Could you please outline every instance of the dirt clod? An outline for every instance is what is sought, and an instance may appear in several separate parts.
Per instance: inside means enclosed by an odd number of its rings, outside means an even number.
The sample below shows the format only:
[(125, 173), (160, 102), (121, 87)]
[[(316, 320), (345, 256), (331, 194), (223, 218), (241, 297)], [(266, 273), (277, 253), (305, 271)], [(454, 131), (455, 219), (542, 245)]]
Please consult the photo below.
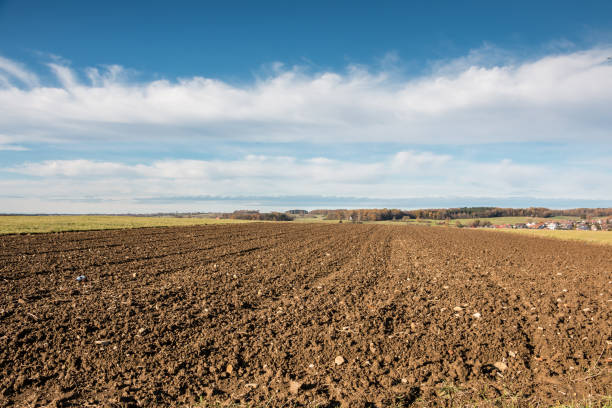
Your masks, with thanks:
[(302, 383), (295, 381), (290, 381), (289, 386), (289, 392), (292, 394), (297, 395), (299, 392), (302, 386)]

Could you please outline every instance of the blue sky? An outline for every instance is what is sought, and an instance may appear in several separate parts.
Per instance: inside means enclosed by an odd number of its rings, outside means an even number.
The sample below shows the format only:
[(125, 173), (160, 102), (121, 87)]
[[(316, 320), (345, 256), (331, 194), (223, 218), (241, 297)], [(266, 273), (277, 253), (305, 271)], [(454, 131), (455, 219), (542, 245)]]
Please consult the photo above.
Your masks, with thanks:
[(0, 1), (0, 212), (105, 212), (212, 211), (239, 208), (288, 209), (303, 199), (304, 207), (373, 206), (402, 207), (483, 205), (612, 206), (612, 59), (612, 2), (537, 2), (376, 2), (162, 2)]

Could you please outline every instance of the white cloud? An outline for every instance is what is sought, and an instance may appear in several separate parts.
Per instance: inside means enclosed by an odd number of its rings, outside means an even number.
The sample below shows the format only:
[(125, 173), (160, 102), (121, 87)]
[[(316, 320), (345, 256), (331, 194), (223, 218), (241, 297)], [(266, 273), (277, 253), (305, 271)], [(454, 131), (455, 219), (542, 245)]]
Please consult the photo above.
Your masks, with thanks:
[(434, 154), (430, 152), (422, 152), (418, 153), (413, 151), (402, 151), (395, 154), (391, 162), (394, 168), (402, 168), (406, 166), (417, 167), (423, 165), (430, 165), (434, 167), (439, 167), (450, 161), (452, 157), (448, 155), (444, 155)]
[(0, 59), (0, 69), (30, 86), (27, 90), (0, 83), (0, 132), (9, 134), (41, 135), (51, 141), (62, 140), (79, 143), (94, 138), (111, 141), (193, 138), (224, 140), (283, 142), (305, 141), (325, 143), (371, 141), (428, 144), (444, 143), (547, 142), (608, 142), (612, 136), (612, 116), (608, 113), (612, 102), (612, 65), (606, 61), (612, 49), (598, 48), (580, 52), (550, 55), (533, 61), (517, 62), (505, 57), (503, 65), (492, 66), (485, 64), (486, 54), (499, 52), (490, 47), (439, 67), (431, 74), (409, 79), (400, 79), (392, 72), (371, 73), (362, 67), (349, 67), (346, 73), (327, 72), (309, 73), (298, 67), (288, 70), (277, 67), (272, 75), (248, 85), (237, 86), (213, 78), (195, 77), (173, 81), (131, 82), (124, 69), (116, 65), (102, 69), (88, 68), (83, 76), (60, 61), (48, 64), (61, 86), (40, 85), (38, 79), (20, 65), (5, 58)]
[(7, 87), (10, 83), (10, 77), (15, 78), (25, 85), (32, 87), (39, 85), (39, 80), (37, 76), (31, 72), (26, 69), (23, 65), (15, 62), (4, 57), (0, 56), (0, 73), (4, 72), (8, 76), (0, 75), (0, 84)]
[(55, 63), (49, 63), (48, 66), (53, 72), (64, 88), (69, 91), (79, 85), (72, 70), (67, 66), (62, 65)]
[(9, 145), (0, 143), (0, 151), (27, 151), (28, 149), (22, 146), (16, 145)]
[[(300, 196), (304, 195), (389, 198), (458, 196), (491, 197), (534, 196), (545, 198), (579, 197), (593, 199), (609, 199), (609, 186), (612, 182), (612, 175), (570, 168), (553, 168), (549, 166), (520, 164), (505, 160), (488, 163), (473, 162), (428, 152), (403, 151), (380, 160), (366, 163), (334, 160), (325, 158), (300, 159), (281, 156), (247, 156), (239, 160), (165, 160), (148, 163), (130, 164), (84, 160), (62, 160), (31, 163), (3, 169), (16, 175), (17, 179), (0, 180), (0, 190), (32, 199), (80, 199), (87, 197), (116, 201), (152, 198), (202, 196)], [(26, 179), (18, 175), (31, 176)]]
[(16, 138), (13, 138), (0, 134), (0, 151), (25, 151), (30, 150), (25, 147), (19, 145), (13, 144)]

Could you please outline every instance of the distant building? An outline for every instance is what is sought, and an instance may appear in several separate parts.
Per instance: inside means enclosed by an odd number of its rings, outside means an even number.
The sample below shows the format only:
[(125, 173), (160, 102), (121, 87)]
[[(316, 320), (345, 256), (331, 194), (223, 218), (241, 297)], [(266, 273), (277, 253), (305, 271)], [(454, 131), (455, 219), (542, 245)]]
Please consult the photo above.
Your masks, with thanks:
[(308, 211), (306, 210), (296, 209), (292, 209), (294, 210), (290, 210), (286, 211), (287, 214), (294, 215), (304, 215), (308, 214)]

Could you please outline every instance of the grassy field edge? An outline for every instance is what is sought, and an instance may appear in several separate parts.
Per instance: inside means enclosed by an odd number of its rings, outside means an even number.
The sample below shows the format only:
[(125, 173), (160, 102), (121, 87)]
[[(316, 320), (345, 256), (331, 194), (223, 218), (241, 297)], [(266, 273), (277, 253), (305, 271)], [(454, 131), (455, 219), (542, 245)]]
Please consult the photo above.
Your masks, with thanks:
[(252, 221), (241, 220), (202, 218), (155, 217), (100, 215), (64, 215), (42, 216), (18, 216), (0, 216), (0, 235), (38, 233), (61, 232), (134, 228), (200, 225), (210, 225), (243, 223)]

